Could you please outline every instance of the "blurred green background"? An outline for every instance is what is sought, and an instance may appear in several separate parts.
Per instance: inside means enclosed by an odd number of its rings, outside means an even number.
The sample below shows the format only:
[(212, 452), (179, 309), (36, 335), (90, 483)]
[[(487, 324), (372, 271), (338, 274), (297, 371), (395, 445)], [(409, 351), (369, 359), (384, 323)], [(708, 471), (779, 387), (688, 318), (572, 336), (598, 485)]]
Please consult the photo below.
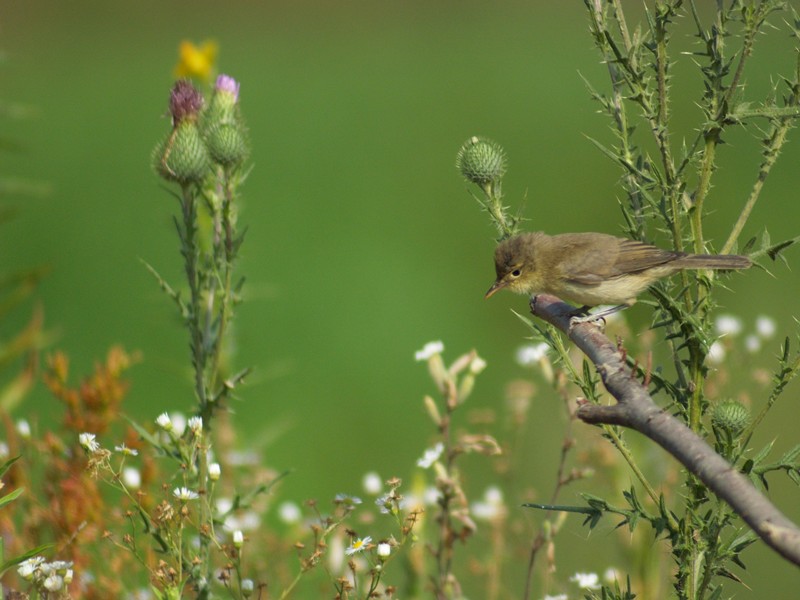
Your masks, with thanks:
[[(253, 171), (246, 185), (241, 219), (249, 228), (241, 267), (248, 280), (237, 320), (237, 365), (256, 368), (235, 407), (241, 447), (259, 446), (270, 466), (295, 469), (280, 491), (283, 498), (328, 498), (340, 491), (358, 492), (365, 471), (406, 477), (434, 434), (422, 407), (422, 396), (434, 392), (424, 366), (413, 361), (413, 352), (432, 339), (443, 339), (448, 360), (475, 347), (489, 363), (470, 402), (474, 408), (499, 407), (507, 381), (527, 375), (512, 359), (527, 333), (510, 310), (527, 311), (524, 299), (503, 293), (486, 303), (482, 297), (493, 278), (493, 231), (453, 166), (457, 149), (469, 135), (485, 135), (503, 144), (510, 159), (504, 190), (511, 206), (523, 205), (529, 229), (620, 232), (618, 170), (585, 137), (611, 142), (608, 125), (589, 98), (579, 73), (605, 91), (608, 74), (593, 49), (583, 2), (463, 1), (345, 2), (293, 1), (253, 2), (67, 2), (31, 0), (2, 8), (3, 97), (35, 107), (33, 120), (3, 122), (6, 137), (20, 142), (21, 150), (4, 156), (3, 174), (47, 182), (53, 190), (46, 198), (12, 198), (18, 217), (0, 230), (2, 270), (45, 263), (54, 268), (39, 290), (48, 326), (60, 334), (56, 345), (71, 355), (74, 375), (86, 372), (115, 342), (143, 353), (143, 361), (131, 371), (132, 389), (126, 409), (137, 419), (151, 420), (162, 410), (191, 410), (187, 341), (171, 305), (139, 261), (145, 258), (172, 282), (179, 282), (181, 265), (171, 217), (177, 206), (150, 169), (150, 151), (169, 126), (165, 113), (179, 41), (214, 39), (220, 44), (219, 70), (241, 80), (241, 104), (251, 132)], [(740, 315), (751, 330), (756, 314), (768, 314), (794, 338), (800, 276), (779, 264), (773, 277), (757, 269), (732, 278), (719, 296), (722, 311)], [(709, 202), (708, 235), (721, 246), (758, 170), (758, 131), (741, 128), (727, 136)], [(789, 144), (742, 239), (768, 231), (774, 240), (798, 235), (798, 144)], [(563, 425), (559, 403), (543, 386), (534, 411), (541, 430), (526, 442), (522, 486), (550, 493)], [(560, 575), (609, 567), (606, 547), (613, 523), (589, 536), (575, 519), (560, 540)], [(753, 592), (737, 587), (736, 598), (788, 597), (781, 591), (798, 582), (796, 570), (767, 550), (754, 548), (743, 577)], [(776, 73), (789, 74), (794, 64), (787, 30), (763, 38), (746, 75), (748, 95), (759, 100)], [(701, 114), (695, 104), (702, 83), (689, 57), (675, 55), (674, 112), (676, 139), (691, 138)], [(794, 384), (768, 419), (761, 439), (784, 451), (797, 441), (798, 391)], [(39, 414), (42, 428), (53, 422), (53, 403), (40, 385), (15, 416)], [(774, 477), (773, 490), (781, 508), (800, 520), (797, 489)], [(676, 45), (690, 51), (693, 33), (687, 19), (676, 28)], [(750, 363), (770, 367), (779, 342), (773, 339)], [(626, 315), (636, 325), (648, 323), (648, 307), (639, 304)], [(19, 310), (17, 322), (3, 324), (2, 334), (18, 329), (29, 315)], [(467, 485), (477, 495), (490, 480), (478, 477)], [(520, 590), (522, 567), (508, 586)], [(788, 251), (791, 264), (800, 260), (796, 250)], [(578, 501), (571, 489), (561, 500)]]

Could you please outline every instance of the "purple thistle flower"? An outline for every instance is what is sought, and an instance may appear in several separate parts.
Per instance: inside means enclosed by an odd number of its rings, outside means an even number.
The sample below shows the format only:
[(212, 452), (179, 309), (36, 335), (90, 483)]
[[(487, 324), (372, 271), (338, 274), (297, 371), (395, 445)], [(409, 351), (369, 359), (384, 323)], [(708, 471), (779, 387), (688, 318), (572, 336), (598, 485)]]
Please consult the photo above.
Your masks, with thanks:
[(173, 122), (173, 126), (189, 118), (194, 117), (199, 113), (203, 106), (204, 100), (202, 95), (189, 81), (183, 80), (178, 80), (171, 90), (169, 102), (169, 109)]
[(222, 74), (217, 77), (215, 85), (215, 90), (218, 92), (222, 92), (232, 94), (234, 98), (234, 104), (238, 101), (239, 90), (240, 84), (233, 78), (227, 75)]

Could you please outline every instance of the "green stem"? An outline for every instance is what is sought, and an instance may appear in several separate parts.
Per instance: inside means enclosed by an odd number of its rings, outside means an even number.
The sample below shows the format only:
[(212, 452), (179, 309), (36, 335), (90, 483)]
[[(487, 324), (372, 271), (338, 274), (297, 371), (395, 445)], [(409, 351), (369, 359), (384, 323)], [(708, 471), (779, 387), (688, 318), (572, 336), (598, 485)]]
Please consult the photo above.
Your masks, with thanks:
[(185, 262), (185, 270), (190, 292), (190, 313), (188, 317), (191, 341), (191, 348), (194, 373), (195, 391), (201, 412), (207, 403), (207, 391), (204, 379), (204, 374), (207, 357), (204, 349), (202, 328), (200, 323), (202, 311), (202, 296), (198, 272), (199, 250), (197, 242), (197, 213), (196, 200), (192, 186), (187, 185), (182, 187), (182, 208), (184, 224), (183, 240), (184, 244), (182, 251)]
[(710, 181), (714, 169), (715, 153), (719, 138), (720, 131), (716, 127), (705, 133), (705, 147), (701, 166), (700, 177), (692, 208), (690, 212), (694, 251), (696, 253), (704, 253), (704, 246), (702, 221), (705, 199), (710, 188)]
[(494, 222), (500, 235), (500, 241), (512, 236), (516, 233), (515, 227), (510, 223), (507, 215), (502, 203), (502, 195), (499, 185), (495, 185), (488, 183), (481, 188), (485, 195), (486, 199), (483, 203), (491, 218)]
[[(198, 531), (200, 547), (198, 555), (201, 568), (203, 585), (201, 589), (201, 594), (208, 594), (211, 571), (211, 562), (209, 554), (209, 548), (211, 539), (210, 534), (212, 529), (208, 489), (208, 450), (201, 438), (198, 442), (198, 489), (200, 508), (200, 515), (199, 520), (200, 526)], [(203, 432), (203, 436), (208, 435)]]
[[(655, 504), (659, 505), (660, 501), (660, 497), (636, 463), (636, 461), (625, 443), (617, 433), (614, 427), (609, 425), (603, 425), (603, 430), (608, 436), (614, 446), (620, 453), (627, 464), (648, 495)], [(586, 389), (587, 386), (573, 364), (566, 349), (563, 344), (561, 337), (556, 335), (553, 339), (556, 340), (555, 348), (559, 355), (562, 362), (569, 373), (572, 380), (582, 389)], [(669, 524), (673, 531), (678, 529), (679, 525), (670, 514), (669, 519)]]
[(219, 326), (213, 356), (211, 375), (211, 389), (216, 390), (220, 383), (220, 365), (224, 347), (224, 340), (231, 313), (231, 296), (234, 231), (232, 219), (232, 206), (234, 194), (230, 171), (226, 168), (223, 181), (224, 193), (222, 204), (222, 226), (224, 233), (224, 239), (220, 241), (224, 249), (224, 258), (220, 261), (223, 272), (223, 286), (219, 318)]
[[(745, 204), (730, 234), (720, 252), (724, 254), (730, 253), (733, 247), (736, 243), (753, 209), (759, 198), (765, 182), (771, 170), (777, 159), (778, 151), (772, 153), (768, 153), (760, 169), (756, 180)], [(787, 133), (790, 127), (790, 123), (787, 119), (775, 130), (775, 141), (774, 148), (780, 148), (784, 142)]]

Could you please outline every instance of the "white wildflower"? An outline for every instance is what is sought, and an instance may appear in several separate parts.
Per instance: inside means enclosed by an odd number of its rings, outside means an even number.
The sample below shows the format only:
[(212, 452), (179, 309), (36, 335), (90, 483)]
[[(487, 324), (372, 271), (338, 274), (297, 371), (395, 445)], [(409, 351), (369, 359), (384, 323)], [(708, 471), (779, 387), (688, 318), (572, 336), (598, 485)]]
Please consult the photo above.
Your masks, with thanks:
[(125, 467), (122, 472), (121, 477), (123, 483), (128, 489), (138, 490), (141, 486), (141, 473), (136, 467)]
[(28, 421), (24, 419), (19, 419), (16, 424), (16, 428), (19, 435), (24, 439), (30, 438), (31, 434), (31, 429), (30, 425)]
[(203, 422), (202, 418), (198, 416), (193, 417), (189, 418), (188, 423), (189, 428), (195, 436), (199, 436), (203, 430)]
[(382, 542), (377, 545), (377, 554), (379, 558), (384, 559), (388, 558), (391, 553), (391, 548), (390, 543)]
[(182, 436), (186, 428), (187, 422), (186, 416), (182, 413), (178, 412), (173, 412), (170, 416), (171, 421), (173, 425), (173, 429), (175, 433), (178, 437)]
[(232, 538), (233, 544), (236, 548), (241, 548), (244, 543), (244, 535), (241, 530), (237, 530), (233, 532)]
[(45, 589), (49, 591), (57, 591), (63, 588), (64, 582), (63, 577), (54, 573), (47, 576), (42, 584)]
[(745, 340), (745, 347), (748, 352), (753, 353), (758, 352), (761, 348), (761, 338), (756, 335), (748, 335)]
[(742, 321), (738, 317), (728, 314), (724, 314), (718, 316), (715, 322), (715, 329), (718, 334), (722, 336), (727, 335), (736, 335), (742, 331)]
[(173, 494), (176, 498), (182, 501), (194, 500), (199, 498), (199, 494), (196, 492), (186, 487), (179, 487), (174, 489)]
[(96, 435), (86, 432), (79, 434), (79, 442), (82, 447), (86, 450), (90, 452), (95, 452), (100, 449), (99, 443), (95, 441)]
[(359, 538), (355, 539), (345, 551), (345, 554), (349, 556), (353, 555), (364, 550), (368, 547), (372, 540), (371, 536), (367, 536), (363, 538)]
[(163, 430), (167, 431), (171, 431), (173, 428), (173, 424), (168, 413), (164, 412), (157, 417), (156, 422)]
[(476, 356), (471, 362), (469, 366), (470, 372), (476, 375), (483, 371), (486, 368), (487, 364), (485, 360), (478, 356)]
[(506, 515), (502, 492), (497, 486), (490, 486), (485, 492), (482, 500), (472, 503), (471, 508), (472, 515), (477, 519), (490, 521)]
[(39, 556), (35, 556), (20, 563), (17, 569), (18, 574), (24, 579), (28, 581), (32, 580), (36, 572), (45, 561), (43, 557)]
[(123, 454), (127, 456), (138, 456), (138, 450), (127, 447), (123, 442), (123, 444), (115, 446), (115, 451)]
[(579, 587), (583, 589), (600, 589), (599, 576), (595, 573), (586, 573), (578, 572), (569, 579), (573, 582), (576, 582)]
[(418, 459), (417, 464), (420, 468), (426, 469), (430, 468), (442, 455), (444, 448), (443, 443), (439, 442), (432, 448), (426, 450), (422, 458)]
[(289, 501), (285, 501), (279, 506), (278, 511), (279, 516), (282, 521), (287, 524), (293, 524), (299, 522), (302, 516), (301, 510), (297, 504)]
[(522, 366), (530, 366), (538, 364), (546, 355), (549, 349), (548, 344), (542, 342), (538, 344), (528, 344), (517, 349), (516, 356), (516, 362)]
[(756, 320), (756, 330), (759, 336), (765, 339), (773, 337), (776, 331), (776, 322), (771, 318), (764, 315), (759, 315)]
[(722, 343), (718, 339), (710, 346), (707, 357), (708, 362), (713, 365), (717, 365), (722, 363), (725, 359), (726, 351)]
[(383, 483), (379, 475), (375, 472), (369, 472), (362, 478), (362, 485), (365, 492), (371, 495), (377, 495), (383, 490)]
[(423, 348), (415, 353), (415, 361), (422, 361), (427, 360), (436, 354), (440, 354), (443, 352), (444, 348), (443, 342), (439, 341), (433, 341), (426, 344)]

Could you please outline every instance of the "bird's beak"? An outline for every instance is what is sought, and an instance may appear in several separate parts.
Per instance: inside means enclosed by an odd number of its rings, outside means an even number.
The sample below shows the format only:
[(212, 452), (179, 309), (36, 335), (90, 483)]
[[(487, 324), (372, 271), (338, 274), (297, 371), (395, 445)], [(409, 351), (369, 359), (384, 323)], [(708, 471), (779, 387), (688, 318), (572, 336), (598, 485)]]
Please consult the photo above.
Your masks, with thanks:
[(507, 281), (497, 280), (492, 285), (486, 293), (484, 297), (486, 300), (492, 296), (497, 292), (507, 286)]

